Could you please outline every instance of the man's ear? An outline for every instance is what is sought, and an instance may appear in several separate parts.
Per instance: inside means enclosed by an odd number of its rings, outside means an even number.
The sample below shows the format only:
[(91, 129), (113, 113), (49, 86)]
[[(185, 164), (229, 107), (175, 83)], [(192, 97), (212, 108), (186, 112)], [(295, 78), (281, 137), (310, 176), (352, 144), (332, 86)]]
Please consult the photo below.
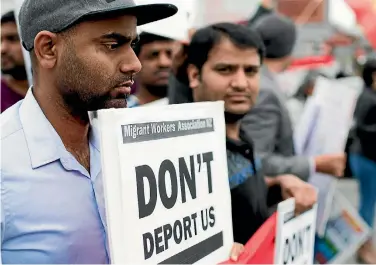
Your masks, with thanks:
[(200, 78), (200, 73), (199, 69), (195, 66), (191, 64), (189, 64), (187, 68), (188, 79), (189, 81), (189, 85), (191, 89), (196, 89), (200, 84), (201, 83)]
[(34, 49), (35, 55), (38, 60), (38, 63), (41, 68), (51, 69), (55, 66), (57, 58), (57, 52), (56, 47), (57, 39), (57, 35), (48, 31), (40, 31), (35, 38), (34, 43)]
[(376, 82), (376, 72), (373, 72), (372, 74), (373, 86), (375, 86)]

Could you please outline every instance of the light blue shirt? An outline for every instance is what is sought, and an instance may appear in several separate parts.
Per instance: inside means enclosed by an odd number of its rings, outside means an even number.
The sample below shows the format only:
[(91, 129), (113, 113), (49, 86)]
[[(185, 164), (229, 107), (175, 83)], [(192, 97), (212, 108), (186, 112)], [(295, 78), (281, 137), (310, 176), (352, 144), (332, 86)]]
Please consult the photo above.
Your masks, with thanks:
[(91, 136), (90, 143), (90, 175), (66, 149), (59, 136), (45, 116), (34, 97), (30, 89), (25, 99), (1, 114), (1, 253), (2, 263), (7, 264), (11, 263), (52, 264), (60, 263), (69, 264), (89, 263), (94, 264), (109, 263), (107, 247), (105, 213), (103, 189), (101, 175), (101, 164), (99, 147)]

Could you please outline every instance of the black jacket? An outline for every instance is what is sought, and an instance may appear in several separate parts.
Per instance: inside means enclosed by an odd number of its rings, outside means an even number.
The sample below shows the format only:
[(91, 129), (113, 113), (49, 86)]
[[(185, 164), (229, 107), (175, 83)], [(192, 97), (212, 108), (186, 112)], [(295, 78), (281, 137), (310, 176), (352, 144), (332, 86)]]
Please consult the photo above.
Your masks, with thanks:
[(355, 121), (356, 122), (355, 127), (353, 130), (354, 136), (354, 141), (351, 148), (352, 152), (358, 153), (376, 162), (376, 91), (369, 88), (365, 88), (359, 97), (357, 103), (354, 115)]

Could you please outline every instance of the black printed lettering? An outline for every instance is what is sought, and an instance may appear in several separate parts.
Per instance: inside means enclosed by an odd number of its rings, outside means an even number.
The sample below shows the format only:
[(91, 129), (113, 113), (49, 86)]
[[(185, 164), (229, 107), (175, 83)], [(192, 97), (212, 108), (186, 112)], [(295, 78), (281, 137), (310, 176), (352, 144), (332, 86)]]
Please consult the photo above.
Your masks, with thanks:
[(284, 245), (283, 248), (284, 253), (283, 254), (283, 260), (284, 264), (290, 264), (292, 263), (307, 253), (312, 247), (312, 240), (310, 232), (311, 230), (311, 226), (309, 225), (298, 231), (291, 236), (285, 239)]
[(144, 235), (143, 233), (143, 237), (144, 255), (144, 259), (146, 260), (153, 256), (154, 250), (154, 242), (153, 235), (150, 233), (145, 233)]
[(185, 183), (187, 183), (191, 196), (192, 199), (196, 199), (196, 186), (195, 175), (194, 156), (190, 156), (190, 173), (189, 171), (185, 160), (184, 157), (179, 158), (179, 171), (180, 181), (182, 196), (182, 202), (185, 203), (186, 201), (186, 194)]
[[(147, 165), (143, 165), (135, 168), (136, 174), (137, 192), (139, 211), (139, 218), (141, 219), (148, 216), (152, 214), (155, 208), (157, 201), (157, 194), (156, 181), (155, 176), (152, 169)], [(150, 199), (148, 203), (146, 203), (144, 184), (145, 186), (145, 180), (147, 180), (149, 184), (150, 190)]]
[(162, 232), (162, 227), (159, 227), (154, 230), (155, 244), (156, 254), (158, 254), (164, 251), (164, 246), (160, 244), (163, 242)]
[(180, 221), (181, 220), (176, 220), (174, 224), (173, 230), (174, 240), (177, 243), (175, 244), (180, 244), (183, 238), (183, 230), (182, 225)]
[(192, 236), (191, 231), (191, 218), (187, 216), (188, 217), (184, 217), (183, 219), (184, 235), (184, 239), (186, 240), (188, 239), (188, 235), (189, 233), (189, 238), (193, 237)]
[[(177, 200), (178, 192), (178, 187), (177, 176), (175, 168), (173, 163), (169, 160), (164, 160), (160, 166), (158, 182), (159, 191), (161, 200), (166, 209), (171, 209), (175, 204)], [(168, 197), (166, 187), (166, 177), (168, 171), (169, 175), (169, 176), (171, 180), (171, 195), (172, 196)]]
[(211, 163), (213, 160), (213, 154), (212, 152), (208, 152), (203, 154), (203, 162), (206, 163), (207, 167), (208, 181), (208, 189), (209, 193), (212, 193), (213, 189), (212, 184), (212, 176), (211, 167)]
[[(154, 211), (159, 197), (163, 205), (166, 209), (170, 209), (175, 206), (180, 188), (182, 204), (183, 203), (187, 202), (186, 186), (187, 186), (192, 199), (196, 199), (197, 195), (195, 163), (195, 159), (196, 155), (192, 155), (189, 160), (190, 162), (189, 168), (184, 157), (178, 158), (178, 168), (176, 168), (173, 162), (167, 159), (162, 162), (158, 170), (158, 179), (156, 179), (156, 175), (151, 167), (147, 165), (143, 165), (135, 167), (136, 175), (137, 195), (139, 210), (139, 218), (141, 219), (151, 215)], [(202, 163), (206, 163), (208, 178), (208, 190), (210, 194), (213, 191), (212, 182), (211, 162), (213, 161), (213, 153), (211, 152), (197, 155), (198, 160), (197, 163), (201, 166), (201, 157), (202, 155)], [(145, 190), (145, 185), (148, 185), (150, 189), (150, 198), (148, 202), (146, 201)], [(171, 194), (167, 194), (167, 178), (169, 178), (171, 185)]]
[(214, 208), (212, 205), (209, 209), (209, 219), (210, 219), (209, 223), (210, 227), (213, 227), (215, 225), (215, 221)]
[(197, 235), (197, 225), (196, 221), (197, 217), (197, 213), (195, 213), (191, 215), (192, 221), (193, 219), (194, 229), (194, 234)]
[(164, 238), (164, 243), (165, 249), (166, 251), (169, 247), (169, 243), (168, 243), (169, 241), (172, 237), (172, 226), (169, 224), (167, 224), (163, 226)]

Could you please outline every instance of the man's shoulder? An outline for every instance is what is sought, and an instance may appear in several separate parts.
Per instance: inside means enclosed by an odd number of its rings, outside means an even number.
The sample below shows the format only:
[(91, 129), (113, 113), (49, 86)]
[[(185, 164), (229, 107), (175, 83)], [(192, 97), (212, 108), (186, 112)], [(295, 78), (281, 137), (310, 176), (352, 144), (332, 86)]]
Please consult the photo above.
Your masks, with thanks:
[(21, 168), (25, 165), (30, 164), (30, 159), (29, 155), (26, 141), (22, 124), (20, 120), (19, 113), (19, 108), (22, 102), (19, 102), (11, 107), (1, 114), (1, 121), (0, 125), (1, 137), (1, 171), (3, 176), (6, 172), (11, 171), (15, 168)]

